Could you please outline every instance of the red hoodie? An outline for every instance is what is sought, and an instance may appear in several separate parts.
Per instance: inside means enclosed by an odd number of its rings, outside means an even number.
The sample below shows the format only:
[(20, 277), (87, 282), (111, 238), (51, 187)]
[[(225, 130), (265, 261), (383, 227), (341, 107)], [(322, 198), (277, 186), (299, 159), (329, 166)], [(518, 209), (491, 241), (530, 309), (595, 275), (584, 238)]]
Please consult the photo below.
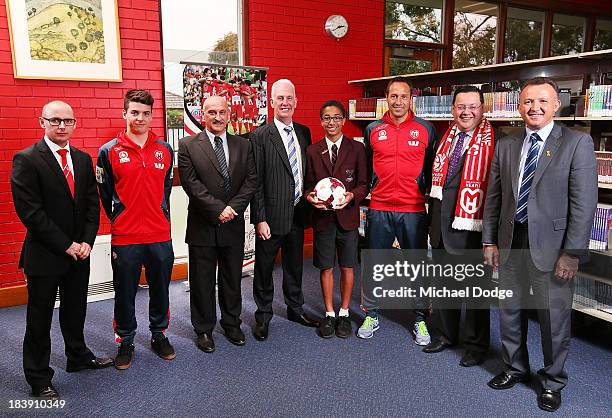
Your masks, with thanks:
[(143, 148), (134, 143), (123, 130), (118, 136), (101, 147), (99, 152), (96, 170), (96, 178), (103, 207), (111, 223), (112, 245), (147, 244), (171, 240), (170, 227), (169, 199), (172, 186), (173, 150), (169, 144), (150, 132)]
[(388, 111), (381, 119), (371, 123), (367, 126), (364, 139), (371, 177), (371, 191), (370, 208), (376, 210), (398, 212), (421, 212), (425, 210), (425, 193), (429, 185), (433, 159), (435, 155), (435, 132), (431, 123), (417, 117), (410, 111), (406, 120), (397, 126), (391, 119)]

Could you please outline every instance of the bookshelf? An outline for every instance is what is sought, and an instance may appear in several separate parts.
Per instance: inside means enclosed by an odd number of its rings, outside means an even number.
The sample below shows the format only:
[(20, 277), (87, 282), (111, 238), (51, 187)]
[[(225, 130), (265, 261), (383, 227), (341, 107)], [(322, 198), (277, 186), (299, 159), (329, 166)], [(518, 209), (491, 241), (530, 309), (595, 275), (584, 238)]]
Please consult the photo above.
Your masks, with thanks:
[[(588, 52), (567, 56), (551, 57), (534, 60), (497, 64), (475, 67), (401, 75), (412, 83), (415, 92), (426, 92), (423, 99), (412, 101), (416, 114), (433, 123), (439, 131), (453, 121), (447, 99), (453, 86), (471, 84), (483, 85), (485, 93), (485, 114), (492, 123), (516, 126), (523, 122), (516, 112), (516, 97), (517, 81), (540, 76), (550, 77), (560, 82), (561, 86), (572, 85), (571, 89), (561, 93), (562, 109), (555, 121), (585, 130), (599, 143), (601, 138), (603, 144), (601, 150), (608, 150), (603, 137), (611, 138), (612, 116), (612, 87), (599, 87), (612, 83), (612, 49), (602, 51)], [(592, 239), (598, 250), (590, 250), (590, 261), (581, 266), (576, 279), (578, 283), (573, 306), (575, 310), (612, 323), (612, 244), (611, 240), (612, 219), (601, 225)], [(380, 101), (384, 96), (386, 85), (389, 80), (398, 76), (389, 76), (369, 79), (350, 80), (349, 85), (363, 85), (363, 98), (349, 101), (349, 119), (358, 123), (378, 120), (384, 111)], [(612, 185), (599, 179), (599, 204), (612, 204)], [(361, 117), (351, 117), (351, 106), (353, 111), (362, 111)], [(428, 107), (427, 96), (434, 97)], [(571, 97), (571, 92), (578, 91), (580, 95)], [(429, 117), (438, 113), (441, 117)], [(508, 115), (513, 117), (499, 117)]]

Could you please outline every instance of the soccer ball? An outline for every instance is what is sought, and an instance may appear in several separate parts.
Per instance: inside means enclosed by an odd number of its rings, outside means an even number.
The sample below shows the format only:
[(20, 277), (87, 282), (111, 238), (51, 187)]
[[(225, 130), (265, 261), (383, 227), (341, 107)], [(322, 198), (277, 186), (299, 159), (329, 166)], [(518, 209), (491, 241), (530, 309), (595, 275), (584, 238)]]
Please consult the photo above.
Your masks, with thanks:
[(320, 201), (325, 205), (328, 210), (335, 210), (344, 200), (344, 194), (346, 191), (345, 187), (341, 181), (333, 177), (328, 177), (320, 180), (316, 185), (314, 190), (319, 201)]

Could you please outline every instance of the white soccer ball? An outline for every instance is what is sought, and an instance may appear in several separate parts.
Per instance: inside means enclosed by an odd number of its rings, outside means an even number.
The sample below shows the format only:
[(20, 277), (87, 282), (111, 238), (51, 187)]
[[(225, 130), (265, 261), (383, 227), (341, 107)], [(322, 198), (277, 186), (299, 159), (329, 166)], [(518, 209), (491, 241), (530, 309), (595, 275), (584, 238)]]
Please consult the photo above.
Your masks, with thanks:
[(316, 194), (317, 199), (324, 204), (328, 210), (333, 210), (335, 209), (344, 202), (344, 194), (346, 191), (344, 184), (339, 180), (333, 177), (328, 177), (320, 180), (316, 185), (314, 190)]

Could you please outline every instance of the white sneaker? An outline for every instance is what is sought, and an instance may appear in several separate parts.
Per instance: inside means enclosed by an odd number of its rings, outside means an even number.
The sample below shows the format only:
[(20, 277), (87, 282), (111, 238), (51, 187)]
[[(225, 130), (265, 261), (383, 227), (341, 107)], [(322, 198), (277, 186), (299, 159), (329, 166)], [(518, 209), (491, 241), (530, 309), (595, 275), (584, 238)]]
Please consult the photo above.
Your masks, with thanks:
[(413, 331), (415, 335), (415, 343), (420, 346), (425, 346), (431, 343), (431, 339), (425, 321), (419, 321), (415, 322)]
[(364, 339), (369, 339), (373, 337), (375, 331), (379, 329), (379, 322), (377, 317), (366, 316), (362, 324), (357, 332), (357, 337)]

